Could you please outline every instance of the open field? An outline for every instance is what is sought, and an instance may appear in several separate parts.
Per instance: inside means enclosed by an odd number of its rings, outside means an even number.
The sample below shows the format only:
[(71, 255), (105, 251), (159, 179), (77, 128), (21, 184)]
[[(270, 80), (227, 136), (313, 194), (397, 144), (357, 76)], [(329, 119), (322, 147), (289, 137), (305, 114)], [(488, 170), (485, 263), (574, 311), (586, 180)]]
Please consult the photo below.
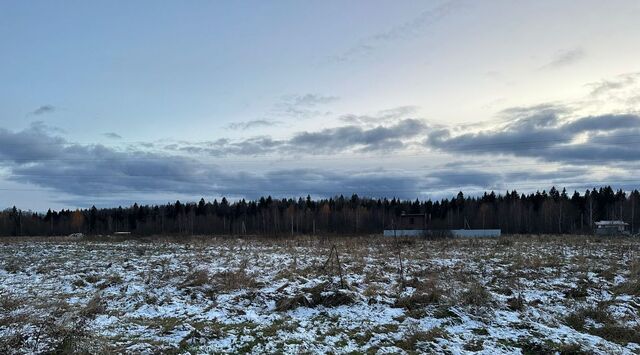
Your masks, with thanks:
[(600, 239), (592, 237), (519, 236), (477, 240), (396, 240), (377, 237), (345, 238), (319, 238), (303, 237), (278, 239), (198, 238), (177, 242), (169, 240), (122, 241), (25, 238), (0, 240), (0, 353), (88, 352), (165, 353), (412, 353), (416, 352), (545, 353), (640, 353), (640, 241), (631, 239)]

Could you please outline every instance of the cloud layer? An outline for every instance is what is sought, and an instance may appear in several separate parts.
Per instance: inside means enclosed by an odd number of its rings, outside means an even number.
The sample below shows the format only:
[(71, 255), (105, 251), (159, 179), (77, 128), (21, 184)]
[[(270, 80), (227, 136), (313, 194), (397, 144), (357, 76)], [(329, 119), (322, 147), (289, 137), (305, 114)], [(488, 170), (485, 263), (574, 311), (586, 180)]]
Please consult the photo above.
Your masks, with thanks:
[(259, 119), (261, 120), (255, 120), (239, 122), (229, 124), (226, 128), (233, 130), (246, 130), (256, 128), (265, 127), (269, 127), (281, 124), (281, 121)]
[(313, 155), (334, 153), (399, 151), (410, 146), (414, 140), (419, 139), (426, 131), (427, 126), (424, 121), (417, 119), (403, 119), (391, 124), (366, 125), (354, 124), (314, 131), (301, 131), (286, 139), (274, 139), (268, 136), (256, 136), (238, 141), (232, 141), (225, 139), (195, 144), (191, 143), (175, 144), (164, 146), (167, 150), (209, 155), (210, 156), (221, 157), (238, 155), (245, 156), (256, 156), (270, 154), (276, 154), (288, 155), (304, 153)]
[[(580, 115), (568, 105), (544, 104), (528, 107), (515, 107), (501, 111), (499, 121), (484, 125), (443, 126), (413, 117), (418, 109), (413, 106), (402, 106), (363, 115), (338, 115), (344, 125), (312, 131), (301, 131), (280, 139), (267, 136), (255, 136), (239, 140), (221, 139), (196, 143), (190, 142), (128, 144), (118, 148), (97, 144), (78, 144), (63, 138), (56, 129), (37, 121), (22, 131), (0, 130), (0, 159), (4, 174), (3, 180), (33, 185), (76, 197), (63, 200), (90, 203), (94, 201), (127, 201), (137, 195), (178, 194), (188, 196), (230, 196), (252, 198), (270, 194), (276, 196), (329, 196), (355, 193), (377, 197), (432, 197), (463, 190), (470, 193), (493, 189), (548, 188), (551, 184), (580, 188), (602, 183), (632, 183), (639, 169), (633, 167), (640, 161), (640, 116), (633, 114)], [(291, 163), (230, 168), (224, 164), (242, 157), (291, 157), (333, 156), (337, 154), (363, 159), (353, 166), (345, 164), (330, 167)], [(313, 109), (338, 98), (318, 95), (300, 95), (283, 100), (297, 107)], [(405, 158), (417, 152), (425, 157), (386, 167), (371, 156)], [(606, 90), (618, 90), (632, 79), (620, 78), (593, 88), (602, 96)], [(229, 128), (244, 129), (272, 124), (267, 121), (256, 120), (241, 123)], [(496, 165), (497, 157), (504, 157), (511, 167)], [(106, 136), (117, 140), (119, 135), (109, 132)], [(433, 157), (441, 157), (435, 165)], [(213, 157), (218, 163), (210, 163)]]
[(43, 105), (29, 113), (32, 115), (37, 115), (35, 116), (42, 115), (52, 113), (56, 111), (56, 107), (55, 107), (52, 105)]
[(339, 117), (341, 121), (352, 124), (364, 125), (379, 124), (383, 123), (396, 122), (399, 120), (408, 118), (417, 111), (418, 107), (416, 106), (399, 106), (393, 108), (379, 111), (373, 114), (366, 115), (346, 114)]
[(557, 52), (551, 60), (551, 61), (542, 66), (541, 69), (556, 69), (574, 64), (582, 60), (586, 57), (586, 53), (584, 49), (580, 48), (572, 48), (574, 49), (564, 50)]
[[(633, 115), (614, 115), (592, 116), (569, 121), (560, 120), (554, 113), (522, 116), (493, 131), (458, 134), (447, 128), (434, 128), (419, 120), (405, 119), (394, 125), (367, 128), (351, 125), (312, 132), (301, 132), (286, 140), (274, 140), (268, 137), (257, 137), (233, 144), (225, 139), (207, 143), (207, 148), (177, 145), (161, 151), (149, 151), (133, 148), (121, 150), (101, 145), (76, 144), (56, 135), (46, 126), (39, 123), (17, 133), (0, 128), (0, 158), (9, 174), (4, 179), (51, 189), (77, 197), (77, 201), (121, 201), (137, 194), (171, 193), (192, 196), (231, 196), (253, 198), (268, 194), (276, 196), (327, 196), (356, 193), (369, 196), (410, 198), (443, 195), (462, 190), (466, 192), (513, 188), (539, 188), (545, 184), (562, 184), (566, 186), (588, 186), (590, 182), (590, 165), (545, 171), (538, 169), (493, 169), (471, 168), (469, 162), (478, 160), (478, 154), (502, 154), (564, 161), (580, 159), (591, 164), (595, 158), (638, 160), (640, 151), (633, 145), (620, 143), (611, 133), (632, 131), (640, 133), (640, 118)], [(270, 152), (292, 152), (308, 154), (330, 154), (347, 151), (362, 152), (402, 152), (415, 140), (425, 140), (427, 146), (452, 154), (472, 155), (470, 160), (457, 160), (439, 168), (421, 169), (415, 165), (403, 169), (365, 168), (297, 168), (282, 166), (264, 170), (251, 169), (229, 169), (222, 165), (211, 164), (201, 158), (218, 149), (220, 154), (247, 155)], [(624, 180), (627, 175), (607, 174), (609, 181)], [(566, 141), (579, 137), (588, 141), (567, 146)]]
[(397, 24), (385, 31), (381, 31), (361, 40), (357, 43), (343, 52), (330, 58), (331, 62), (345, 62), (370, 53), (380, 46), (390, 42), (396, 41), (416, 36), (427, 27), (440, 21), (449, 15), (459, 5), (460, 1), (454, 0), (449, 0), (433, 8), (427, 9), (423, 11), (413, 18), (405, 22)]
[(442, 151), (469, 154), (499, 154), (537, 158), (549, 161), (577, 163), (582, 162), (591, 164), (609, 161), (640, 161), (640, 116), (629, 114), (614, 114), (582, 117), (569, 120), (560, 118), (557, 110), (546, 108), (539, 108), (521, 116), (517, 116), (502, 126), (478, 132), (456, 132), (451, 128), (442, 128), (431, 130), (425, 140), (426, 146)]
[[(342, 172), (319, 169), (292, 169), (286, 168), (271, 170), (261, 173), (250, 171), (233, 171), (186, 156), (136, 150), (120, 151), (101, 145), (79, 145), (53, 135), (43, 125), (34, 125), (27, 129), (17, 132), (0, 129), (0, 157), (5, 168), (10, 170), (9, 179), (17, 182), (28, 183), (77, 196), (84, 196), (88, 202), (92, 197), (135, 192), (143, 193), (168, 192), (197, 195), (214, 194), (255, 197), (267, 194), (296, 195), (329, 195), (345, 193), (391, 194), (395, 191), (415, 195), (419, 186), (415, 177), (398, 174), (372, 171)], [(359, 138), (354, 144), (361, 146), (375, 145), (398, 136), (394, 129), (380, 129), (374, 130), (324, 131), (321, 135), (347, 137), (354, 132)], [(265, 138), (252, 140), (256, 148), (244, 148), (251, 150), (264, 150), (274, 143)], [(317, 145), (315, 138), (305, 143), (308, 135), (302, 134), (297, 139), (300, 145)], [(397, 127), (399, 131), (410, 129), (414, 123), (404, 122)], [(236, 154), (244, 154), (239, 149)], [(344, 142), (341, 147), (349, 145)]]

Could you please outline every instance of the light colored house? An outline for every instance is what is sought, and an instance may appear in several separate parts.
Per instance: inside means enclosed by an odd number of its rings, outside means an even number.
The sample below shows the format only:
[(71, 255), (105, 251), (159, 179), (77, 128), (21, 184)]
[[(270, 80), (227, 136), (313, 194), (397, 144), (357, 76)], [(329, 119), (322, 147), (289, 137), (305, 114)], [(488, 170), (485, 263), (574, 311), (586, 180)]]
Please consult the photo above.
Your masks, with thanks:
[(497, 237), (501, 236), (501, 229), (460, 229), (456, 230), (451, 230), (450, 233), (455, 237), (470, 237), (468, 238), (477, 237)]
[(596, 235), (628, 235), (629, 233), (628, 228), (629, 224), (619, 220), (612, 220), (608, 221), (608, 220), (595, 222), (596, 227), (595, 232)]
[(501, 229), (467, 229), (445, 230), (432, 230), (428, 229), (427, 216), (426, 214), (409, 214), (403, 213), (399, 216), (398, 220), (393, 222), (391, 226), (384, 230), (383, 235), (389, 237), (413, 237), (440, 236), (463, 237), (497, 237), (501, 235)]

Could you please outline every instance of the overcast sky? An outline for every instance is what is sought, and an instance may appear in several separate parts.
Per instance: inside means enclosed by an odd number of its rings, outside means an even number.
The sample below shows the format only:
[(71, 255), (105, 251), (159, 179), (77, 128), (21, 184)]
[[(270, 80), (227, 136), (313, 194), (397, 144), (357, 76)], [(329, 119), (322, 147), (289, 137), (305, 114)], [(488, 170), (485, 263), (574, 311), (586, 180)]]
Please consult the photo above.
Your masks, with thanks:
[(579, 190), (608, 183), (625, 190), (640, 187), (640, 1), (327, 1), (4, 1), (0, 2), (0, 208), (14, 206), (37, 210), (130, 204), (220, 198), (253, 198), (260, 195), (326, 197), (340, 193), (409, 198), (438, 198), (464, 192), (547, 189), (554, 185)]

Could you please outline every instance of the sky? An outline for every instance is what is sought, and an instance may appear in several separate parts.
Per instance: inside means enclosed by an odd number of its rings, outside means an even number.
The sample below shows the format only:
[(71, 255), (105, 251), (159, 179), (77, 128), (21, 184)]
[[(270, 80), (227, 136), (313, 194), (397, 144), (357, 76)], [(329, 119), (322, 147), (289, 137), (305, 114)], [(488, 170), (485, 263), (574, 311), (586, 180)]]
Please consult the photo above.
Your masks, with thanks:
[(627, 190), (640, 187), (640, 1), (620, 1), (330, 1), (5, 1), (0, 2), (0, 208), (15, 207), (34, 210), (172, 202), (219, 198), (294, 197), (330, 197), (338, 194), (419, 199), (450, 197), (461, 190), (467, 194), (512, 190), (527, 192), (559, 186), (578, 191), (609, 184)]

